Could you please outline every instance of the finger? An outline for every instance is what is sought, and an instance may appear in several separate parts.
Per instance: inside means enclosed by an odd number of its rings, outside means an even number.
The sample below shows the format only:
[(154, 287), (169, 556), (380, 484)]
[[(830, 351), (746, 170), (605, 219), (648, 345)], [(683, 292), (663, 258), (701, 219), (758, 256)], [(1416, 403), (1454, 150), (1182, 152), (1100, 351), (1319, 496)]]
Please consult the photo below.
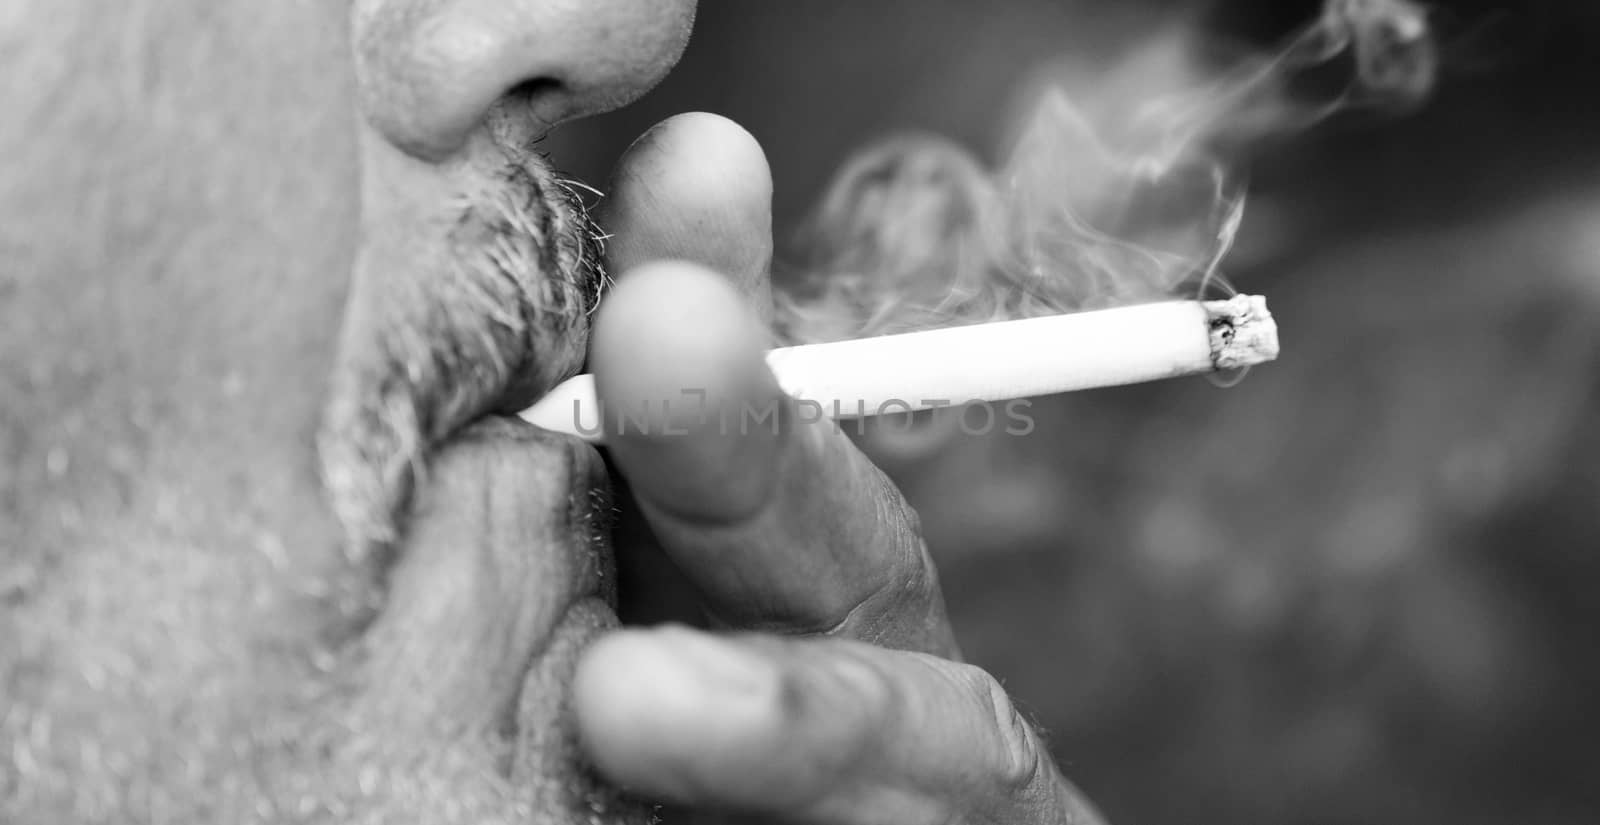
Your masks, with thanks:
[[(773, 438), (751, 438), (748, 455), (729, 439), (707, 438), (674, 453), (699, 469), (685, 476), (671, 459), (633, 463), (628, 445), (612, 451), (634, 487), (643, 491), (654, 531), (668, 533), (666, 550), (703, 591), (722, 619), (738, 623), (855, 633), (881, 642), (954, 653), (932, 575), (907, 509), (890, 484), (837, 433), (820, 433), (835, 472), (849, 475), (850, 481), (818, 479), (813, 483), (840, 485), (839, 497), (852, 495), (857, 511), (865, 504), (892, 516), (882, 525), (895, 541), (880, 546), (892, 560), (852, 559), (864, 564), (828, 565), (780, 530), (753, 536), (707, 536), (704, 530), (680, 529), (669, 513), (648, 500), (685, 478), (711, 481), (687, 486), (678, 499), (726, 497), (727, 488), (764, 489), (763, 479), (772, 477)], [(771, 178), (763, 153), (753, 138), (736, 124), (714, 115), (686, 114), (664, 121), (638, 140), (619, 164), (604, 220), (613, 237), (607, 251), (614, 272), (623, 272), (663, 258), (696, 262), (733, 279), (762, 322), (770, 318)], [(701, 314), (665, 324), (683, 329), (706, 325), (702, 342), (714, 357), (758, 353), (770, 342), (764, 327), (751, 331), (737, 312)], [(726, 400), (748, 399), (759, 414), (787, 404), (761, 365), (745, 358), (742, 376), (731, 374)], [(685, 375), (685, 382), (659, 381), (656, 390), (621, 399), (601, 399), (615, 409), (636, 410), (635, 400), (671, 398), (684, 389), (710, 390), (713, 382)], [(620, 547), (621, 565), (649, 570), (655, 579), (676, 570)], [(796, 571), (834, 574), (841, 586), (809, 590), (811, 579), (784, 578)], [(730, 567), (722, 556), (734, 543), (762, 539), (744, 560)], [(801, 585), (804, 593), (780, 593), (749, 578), (753, 571), (768, 584)], [(656, 326), (636, 326), (633, 341), (649, 348)], [(610, 374), (606, 354), (594, 349), (595, 371)], [(822, 511), (830, 497), (815, 497), (812, 506)], [(711, 379), (719, 375), (716, 363), (705, 363)], [(648, 315), (671, 305), (656, 303)], [(844, 529), (844, 536), (872, 540)], [(730, 338), (744, 342), (724, 348)]]
[(599, 313), (591, 340), (591, 359), (610, 452), (663, 545), (720, 620), (739, 626), (798, 632), (833, 632), (890, 646), (950, 654), (955, 652), (933, 566), (927, 556), (914, 514), (890, 482), (829, 422), (808, 414), (784, 394), (764, 361), (765, 330), (724, 278), (695, 264), (651, 264), (624, 275)]
[(348, 771), (348, 778), (331, 781), (367, 798), (387, 800), (397, 821), (453, 818), (431, 806), (465, 793), (488, 813), (527, 803), (505, 795), (505, 781), (538, 794), (538, 808), (586, 820), (594, 804), (609, 804), (622, 821), (648, 821), (647, 815), (627, 818), (609, 792), (580, 769), (573, 724), (565, 702), (580, 649), (616, 624), (604, 586), (609, 580), (596, 510), (604, 504), (571, 492), (604, 483), (599, 455), (582, 443), (512, 421), (488, 420), (464, 431), (437, 452), (419, 483), (379, 612), (359, 640), (334, 713), (350, 736), (330, 747), (336, 772)]
[[(767, 274), (773, 252), (771, 205), (773, 183), (763, 150), (747, 132), (726, 118), (695, 112), (666, 119), (638, 138), (622, 157), (611, 178), (610, 195), (602, 204), (600, 223), (611, 234), (605, 249), (610, 272), (624, 272), (652, 261), (694, 261), (731, 278), (761, 318), (771, 317), (771, 292)], [(623, 595), (618, 614), (630, 622), (658, 622), (662, 620), (702, 620), (702, 607), (693, 587), (666, 554), (633, 501), (627, 481), (619, 478), (616, 489), (620, 514), (616, 526), (616, 562)]]
[[(688, 113), (669, 118), (639, 137), (619, 161), (598, 218), (610, 235), (605, 252), (611, 272), (621, 273), (653, 261), (676, 259), (697, 262), (731, 278), (761, 318), (770, 318), (771, 296), (768, 276), (771, 254), (771, 175), (763, 152), (754, 138), (731, 120), (704, 113)], [(618, 575), (623, 590), (619, 613), (625, 621), (650, 623), (664, 620), (703, 621), (703, 609), (692, 586), (668, 556), (634, 503), (626, 480), (619, 477), (615, 483), (619, 514), (614, 535)]]
[(802, 640), (755, 636), (719, 637), (681, 627), (611, 634), (585, 653), (576, 675), (574, 708), (583, 749), (605, 776), (633, 793), (686, 805), (799, 822), (851, 823), (975, 821), (1029, 823), (1085, 823), (1099, 820), (1078, 792), (1060, 776), (1040, 740), (992, 677), (977, 668), (920, 654), (884, 650), (847, 640)]
[(733, 279), (764, 319), (771, 306), (769, 271), (772, 252), (771, 211), (772, 181), (765, 155), (754, 137), (733, 121), (708, 113), (686, 113), (664, 120), (637, 139), (620, 160), (614, 172), (608, 199), (602, 205), (600, 223), (610, 233), (605, 254), (612, 272), (621, 273), (655, 260), (682, 260), (696, 262)]

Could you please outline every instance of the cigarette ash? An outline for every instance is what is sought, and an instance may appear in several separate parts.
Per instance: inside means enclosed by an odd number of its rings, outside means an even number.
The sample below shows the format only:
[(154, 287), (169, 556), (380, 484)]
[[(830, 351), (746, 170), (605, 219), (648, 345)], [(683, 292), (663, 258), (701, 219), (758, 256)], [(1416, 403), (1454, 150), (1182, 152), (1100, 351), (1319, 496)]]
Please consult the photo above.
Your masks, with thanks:
[(1209, 319), (1210, 343), (1213, 367), (1220, 371), (1245, 369), (1252, 365), (1276, 359), (1279, 349), (1276, 323), (1267, 309), (1264, 297), (1240, 294), (1223, 301), (1209, 301), (1204, 304)]
[[(1219, 272), (1244, 216), (1245, 186), (1235, 167), (1262, 140), (1298, 131), (1349, 107), (1403, 108), (1421, 102), (1433, 84), (1438, 60), (1426, 13), (1408, 0), (1326, 0), (1320, 17), (1271, 55), (1253, 57), (1221, 70), (1208, 67), (1194, 26), (1172, 27), (1133, 50), (1115, 66), (1070, 66), (1038, 96), (1005, 161), (990, 169), (961, 146), (934, 136), (898, 136), (867, 147), (846, 161), (800, 238), (806, 255), (779, 301), (778, 332), (788, 343), (810, 343), (1121, 306), (1175, 298), (1233, 294)], [(1308, 99), (1301, 80), (1332, 71), (1344, 79), (1336, 88)]]

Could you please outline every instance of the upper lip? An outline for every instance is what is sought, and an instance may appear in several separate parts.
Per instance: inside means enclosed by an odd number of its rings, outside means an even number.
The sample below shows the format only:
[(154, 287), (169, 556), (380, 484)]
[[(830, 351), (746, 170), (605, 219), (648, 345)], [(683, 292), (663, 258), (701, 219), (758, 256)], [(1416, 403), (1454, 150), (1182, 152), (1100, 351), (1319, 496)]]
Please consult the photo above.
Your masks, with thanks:
[(432, 447), (483, 414), (518, 410), (579, 369), (584, 358), (589, 318), (603, 278), (595, 234), (575, 193), (539, 155), (484, 128), (474, 138), (464, 162), (423, 165), (383, 139), (365, 139), (363, 229), (330, 400), (319, 439), (324, 481), (354, 547), (382, 546), (396, 539), (396, 518), (408, 502), (414, 477)]

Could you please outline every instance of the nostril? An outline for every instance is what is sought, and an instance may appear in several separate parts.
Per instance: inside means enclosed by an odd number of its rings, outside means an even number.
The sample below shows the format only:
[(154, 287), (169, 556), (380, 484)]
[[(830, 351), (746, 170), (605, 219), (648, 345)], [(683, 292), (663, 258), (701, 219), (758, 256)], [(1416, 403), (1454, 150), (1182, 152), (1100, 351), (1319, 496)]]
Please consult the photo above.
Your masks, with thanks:
[(563, 120), (610, 109), (633, 100), (657, 82), (677, 60), (685, 44), (693, 14), (694, 0), (589, 0), (579, 3), (539, 0), (358, 0), (354, 17), (359, 77), (367, 118), (393, 145), (426, 160), (441, 160), (456, 152), (492, 111), (524, 120), (515, 130), (523, 134), (553, 126)]
[(573, 92), (569, 86), (556, 78), (542, 76), (515, 83), (496, 99), (486, 114), (486, 119), (495, 138), (504, 144), (522, 144), (541, 135), (548, 127), (564, 119), (571, 106)]
[(562, 95), (565, 91), (565, 85), (559, 80), (548, 77), (540, 77), (519, 82), (510, 88), (505, 95), (508, 99), (524, 103), (531, 102), (537, 98)]
[(505, 91), (497, 105), (502, 105), (511, 110), (524, 112), (523, 118), (533, 122), (521, 124), (524, 134), (528, 127), (543, 128), (564, 120), (572, 108), (573, 89), (563, 81), (547, 75), (518, 82)]

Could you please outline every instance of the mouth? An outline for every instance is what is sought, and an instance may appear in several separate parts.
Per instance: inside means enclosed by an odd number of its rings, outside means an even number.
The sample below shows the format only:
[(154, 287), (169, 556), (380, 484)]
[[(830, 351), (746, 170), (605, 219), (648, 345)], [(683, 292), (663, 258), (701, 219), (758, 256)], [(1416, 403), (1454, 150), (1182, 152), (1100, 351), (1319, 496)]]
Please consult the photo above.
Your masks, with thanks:
[(521, 409), (581, 368), (591, 316), (607, 279), (601, 256), (604, 237), (590, 219), (579, 185), (560, 176), (531, 142), (485, 129), (457, 162), (430, 165), (403, 155), (378, 137), (364, 136), (363, 227), (329, 400), (317, 441), (324, 483), (353, 555), (360, 557), (396, 542), (399, 522), (433, 447), (482, 416)]

